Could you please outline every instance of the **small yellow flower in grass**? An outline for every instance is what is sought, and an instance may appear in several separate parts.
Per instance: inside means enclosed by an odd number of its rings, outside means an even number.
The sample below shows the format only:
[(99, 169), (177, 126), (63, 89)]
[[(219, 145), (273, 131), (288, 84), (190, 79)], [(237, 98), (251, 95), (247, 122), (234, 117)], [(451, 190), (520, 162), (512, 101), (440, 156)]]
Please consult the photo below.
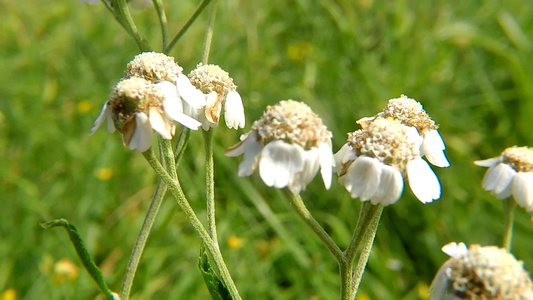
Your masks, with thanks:
[(438, 131), (438, 127), (425, 111), (419, 102), (404, 95), (400, 97), (389, 100), (384, 110), (380, 113), (373, 117), (364, 118), (357, 121), (364, 129), (370, 122), (378, 117), (387, 118), (392, 118), (401, 122), (402, 125), (416, 129), (416, 134), (412, 134), (411, 137), (420, 148), (420, 156), (425, 156), (430, 163), (439, 167), (447, 167), (450, 165), (444, 153), (445, 147), (444, 143)]
[(97, 179), (104, 181), (108, 180), (113, 176), (113, 172), (112, 168), (98, 168), (95, 172), (94, 174)]
[(17, 296), (16, 290), (14, 289), (8, 289), (6, 290), (0, 294), (0, 300), (16, 300)]
[(92, 102), (88, 100), (81, 100), (77, 105), (77, 110), (80, 114), (84, 114), (89, 112), (92, 110), (93, 106)]
[(76, 279), (78, 276), (79, 271), (77, 266), (72, 262), (64, 257), (54, 264), (54, 274), (55, 280), (59, 283), (61, 283), (68, 279), (68, 280), (72, 281)]
[(493, 246), (486, 246), (472, 245), (468, 248), (462, 243), (449, 243), (442, 248), (443, 252), (452, 257), (444, 263), (437, 273), (431, 285), (430, 290), (431, 295), (430, 300), (475, 299), (524, 300), (533, 299), (533, 285), (528, 273), (523, 267), (523, 262), (517, 260), (514, 256), (503, 249)]
[(235, 250), (241, 248), (243, 244), (243, 240), (240, 238), (236, 236), (231, 236), (227, 238), (227, 243), (230, 249), (234, 249)]
[(206, 106), (200, 109), (192, 107), (188, 107), (188, 113), (202, 123), (202, 127), (205, 131), (218, 126), (222, 109), (224, 107), (224, 116), (226, 125), (230, 128), (244, 128), (245, 120), (244, 110), (241, 98), (232, 79), (226, 71), (222, 70), (219, 66), (210, 64), (206, 65), (199, 64), (196, 69), (191, 72), (188, 76), (192, 84), (202, 92), (206, 100)]
[(265, 184), (270, 187), (281, 188), (288, 187), (293, 194), (299, 194), (313, 178), (320, 167), (323, 181), (328, 190), (331, 184), (333, 160), (331, 140), (332, 135), (323, 124), (321, 119), (304, 103), (291, 100), (286, 100), (272, 106), (268, 106), (266, 111), (261, 118), (252, 125), (251, 131), (241, 137), (241, 142), (226, 150), (226, 155), (232, 157), (244, 154), (244, 161), (239, 165), (238, 176), (250, 176), (258, 165), (260, 175)]
[(484, 189), (491, 192), (500, 199), (504, 199), (508, 198), (512, 195), (517, 203), (528, 211), (533, 213), (533, 148), (512, 146), (506, 149), (497, 157), (474, 162), (477, 166), (490, 167), (484, 177), (482, 184)]
[(403, 177), (406, 177), (415, 196), (424, 204), (440, 198), (441, 188), (438, 179), (429, 166), (420, 156), (419, 145), (410, 137), (417, 134), (415, 128), (403, 126), (397, 119), (378, 117), (368, 122), (362, 129), (348, 134), (348, 141), (335, 155), (336, 166), (335, 171), (339, 177), (339, 182), (344, 185), (353, 198), (358, 198), (362, 201), (370, 201), (374, 204), (388, 205), (397, 202), (403, 190)]

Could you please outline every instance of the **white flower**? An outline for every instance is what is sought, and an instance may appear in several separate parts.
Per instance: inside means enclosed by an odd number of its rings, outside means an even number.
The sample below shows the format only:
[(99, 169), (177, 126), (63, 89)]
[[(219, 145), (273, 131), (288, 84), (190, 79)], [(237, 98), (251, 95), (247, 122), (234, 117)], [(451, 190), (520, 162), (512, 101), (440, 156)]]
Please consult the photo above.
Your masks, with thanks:
[(331, 134), (323, 124), (320, 118), (305, 104), (288, 99), (273, 106), (269, 106), (261, 118), (252, 125), (251, 131), (241, 137), (241, 142), (225, 151), (226, 155), (232, 157), (244, 154), (244, 159), (239, 166), (238, 176), (250, 176), (258, 165), (260, 176), (266, 185), (270, 187), (281, 188), (288, 187), (293, 194), (299, 194), (314, 177), (320, 168), (323, 181), (327, 189), (330, 189), (332, 168), (334, 164), (331, 146)]
[(524, 269), (522, 261), (517, 261), (512, 254), (503, 249), (493, 246), (486, 246), (472, 245), (467, 249), (463, 243), (450, 243), (442, 248), (451, 258), (444, 263), (437, 273), (430, 287), (430, 300), (491, 299), (513, 300), (525, 299), (533, 299), (533, 286), (528, 274)]
[(439, 167), (447, 167), (450, 165), (444, 153), (445, 147), (443, 140), (438, 131), (438, 126), (428, 115), (424, 110), (421, 104), (415, 100), (403, 95), (399, 98), (390, 99), (387, 105), (383, 111), (375, 116), (361, 119), (357, 122), (364, 128), (371, 121), (378, 117), (391, 118), (398, 120), (405, 126), (416, 129), (416, 134), (409, 135), (420, 148), (420, 156), (425, 156), (430, 163)]
[(245, 122), (244, 110), (241, 98), (232, 79), (229, 74), (216, 65), (205, 65), (200, 64), (188, 76), (192, 84), (204, 94), (205, 100), (205, 107), (191, 107), (186, 109), (189, 114), (200, 121), (204, 130), (217, 127), (219, 122), (222, 109), (224, 109), (224, 114), (225, 122), (228, 128), (244, 128)]
[(499, 199), (504, 199), (508, 198), (512, 195), (517, 203), (528, 211), (533, 213), (533, 149), (528, 147), (520, 147), (514, 146), (506, 149), (497, 157), (474, 162), (477, 166), (490, 167), (486, 173), (483, 180), (482, 185), (484, 189), (493, 193)]
[(170, 139), (174, 136), (175, 130), (174, 120), (192, 129), (197, 129), (201, 124), (183, 113), (182, 103), (178, 96), (176, 86), (168, 81), (164, 81), (154, 84), (144, 79), (136, 77), (130, 77), (119, 82), (104, 105), (91, 131), (92, 135), (106, 119), (108, 132), (114, 132), (118, 127), (122, 134), (124, 145), (131, 149), (143, 152), (149, 149), (152, 143), (152, 131), (156, 130), (164, 139)]
[(421, 202), (427, 203), (440, 198), (441, 188), (438, 179), (429, 166), (420, 156), (418, 145), (410, 137), (410, 132), (415, 129), (405, 127), (395, 119), (378, 117), (366, 123), (363, 129), (348, 134), (348, 141), (335, 155), (336, 166), (335, 171), (339, 176), (339, 182), (344, 185), (353, 198), (358, 198), (362, 201), (370, 200), (372, 204), (388, 205), (397, 202), (403, 190), (403, 177), (406, 176), (412, 191)]

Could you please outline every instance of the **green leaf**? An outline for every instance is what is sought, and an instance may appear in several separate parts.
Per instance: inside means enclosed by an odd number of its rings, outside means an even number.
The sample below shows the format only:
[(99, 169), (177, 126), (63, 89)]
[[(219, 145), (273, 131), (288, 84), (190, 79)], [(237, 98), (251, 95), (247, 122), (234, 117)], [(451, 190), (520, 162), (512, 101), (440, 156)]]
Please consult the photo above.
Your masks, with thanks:
[(214, 271), (211, 267), (209, 261), (207, 253), (203, 244), (200, 250), (199, 261), (198, 266), (202, 274), (204, 280), (210, 293), (213, 300), (233, 300), (227, 288)]
[(91, 258), (89, 253), (75, 227), (76, 226), (71, 225), (67, 220), (63, 219), (57, 219), (55, 220), (39, 224), (45, 229), (56, 227), (64, 227), (68, 234), (71, 242), (73, 245), (86, 270), (95, 281), (100, 289), (102, 293), (106, 294), (106, 299), (111, 300), (115, 299), (112, 292), (108, 288), (105, 282), (104, 277), (100, 269), (96, 265)]

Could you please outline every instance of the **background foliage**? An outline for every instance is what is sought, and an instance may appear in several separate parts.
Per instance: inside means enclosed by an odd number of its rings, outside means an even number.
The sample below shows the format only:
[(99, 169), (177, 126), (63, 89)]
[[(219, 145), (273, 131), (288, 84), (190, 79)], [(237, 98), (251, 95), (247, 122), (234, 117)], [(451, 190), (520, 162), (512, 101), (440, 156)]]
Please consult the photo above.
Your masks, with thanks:
[[(210, 60), (230, 72), (245, 102), (248, 128), (267, 106), (288, 98), (304, 101), (320, 115), (334, 136), (334, 151), (345, 143), (346, 132), (357, 130), (356, 119), (380, 112), (388, 99), (404, 94), (419, 100), (440, 127), (452, 167), (436, 170), (443, 188), (442, 200), (424, 206), (406, 189), (400, 202), (385, 209), (367, 271), (363, 279), (359, 299), (422, 299), (434, 273), (446, 258), (439, 248), (450, 241), (500, 245), (503, 232), (503, 212), (501, 202), (479, 187), (485, 169), (473, 166), (472, 161), (498, 155), (507, 145), (532, 145), (533, 85), (532, 60), (533, 8), (527, 0), (497, 1), (404, 1), (340, 0), (258, 1), (220, 0)], [(91, 6), (72, 1), (25, 1), (5, 0), (0, 3), (0, 141), (0, 294), (16, 293), (18, 299), (93, 299), (99, 295), (94, 284), (81, 268), (78, 275), (63, 279), (55, 269), (62, 258), (81, 267), (63, 230), (43, 230), (38, 223), (63, 217), (76, 225), (112, 289), (119, 290), (125, 266), (157, 180), (141, 156), (124, 148), (118, 135), (111, 136), (102, 129), (89, 138), (88, 132), (111, 88), (121, 78), (127, 62), (138, 53), (136, 46), (102, 5)], [(338, 270), (333, 258), (289, 207), (283, 191), (266, 188), (255, 173), (250, 179), (235, 176), (240, 159), (224, 158), (223, 150), (237, 142), (240, 134), (221, 126), (215, 132), (217, 217), (222, 251), (244, 299), (334, 299), (338, 297)], [(197, 268), (199, 242), (170, 196), (164, 202), (143, 257), (134, 285), (133, 299), (204, 299), (209, 296)], [(360, 206), (336, 181), (328, 192), (317, 178), (302, 195), (310, 210), (342, 246), (348, 245)], [(203, 145), (200, 134), (194, 132), (179, 172), (186, 194), (202, 218), (204, 207)], [(170, 53), (188, 73), (201, 59), (207, 15), (203, 14)], [(533, 269), (531, 241), (533, 230), (529, 214), (518, 208), (513, 251), (529, 270)], [(183, 0), (166, 2), (171, 34), (177, 32), (199, 2)], [(148, 37), (154, 49), (160, 49), (159, 28), (154, 10), (132, 11), (142, 34)]]

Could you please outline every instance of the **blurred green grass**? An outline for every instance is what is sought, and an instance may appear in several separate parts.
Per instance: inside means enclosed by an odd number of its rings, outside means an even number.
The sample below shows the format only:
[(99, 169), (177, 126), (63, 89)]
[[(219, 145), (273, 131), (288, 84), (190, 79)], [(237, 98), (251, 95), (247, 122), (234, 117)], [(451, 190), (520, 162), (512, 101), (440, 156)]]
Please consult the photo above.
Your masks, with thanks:
[[(265, 1), (220, 0), (210, 60), (230, 72), (245, 102), (247, 128), (259, 117), (266, 106), (288, 98), (304, 101), (320, 115), (334, 136), (334, 151), (345, 142), (346, 132), (357, 130), (355, 120), (379, 112), (388, 99), (405, 94), (420, 101), (440, 127), (452, 167), (436, 170), (443, 188), (442, 200), (426, 205), (420, 204), (406, 187), (401, 201), (385, 210), (360, 293), (372, 299), (420, 299), (439, 266), (446, 258), (439, 248), (450, 241), (499, 245), (503, 232), (503, 214), (501, 202), (479, 187), (485, 170), (471, 164), (474, 160), (496, 156), (508, 145), (533, 145), (533, 79), (532, 66), (533, 7), (526, 0), (498, 1), (398, 1), (386, 3), (371, 0)], [(139, 154), (123, 148), (119, 137), (101, 130), (89, 138), (88, 131), (112, 87), (122, 76), (126, 63), (138, 53), (136, 46), (102, 5), (91, 6), (72, 1), (65, 3), (39, 0), (31, 2), (4, 0), (0, 5), (0, 98), (0, 292), (14, 288), (19, 299), (94, 299), (99, 293), (83, 269), (75, 280), (61, 282), (54, 273), (54, 263), (65, 257), (81, 268), (63, 230), (41, 230), (39, 223), (63, 216), (77, 227), (113, 290), (119, 290), (125, 266), (157, 180)], [(235, 176), (239, 160), (223, 157), (223, 150), (237, 141), (239, 134), (222, 126), (216, 130), (216, 188), (218, 225), (222, 251), (244, 299), (336, 299), (338, 295), (338, 271), (333, 258), (289, 208), (283, 192), (266, 188), (256, 174), (248, 179)], [(133, 299), (205, 299), (209, 295), (196, 268), (199, 246), (197, 238), (170, 197), (163, 204), (134, 283)], [(316, 179), (302, 195), (310, 210), (342, 246), (347, 246), (358, 216), (359, 200), (353, 200), (336, 181), (329, 192)], [(194, 133), (179, 172), (184, 189), (196, 210), (203, 218), (203, 148), (200, 134)], [(171, 52), (187, 73), (201, 60), (206, 15), (202, 15)], [(533, 231), (529, 213), (517, 210), (513, 253), (532, 271), (531, 238)], [(160, 47), (159, 29), (154, 11), (133, 11), (139, 30), (148, 37), (154, 50)], [(197, 5), (196, 0), (166, 4), (171, 34), (178, 30)], [(239, 238), (243, 246), (233, 250), (224, 242), (233, 235)]]

